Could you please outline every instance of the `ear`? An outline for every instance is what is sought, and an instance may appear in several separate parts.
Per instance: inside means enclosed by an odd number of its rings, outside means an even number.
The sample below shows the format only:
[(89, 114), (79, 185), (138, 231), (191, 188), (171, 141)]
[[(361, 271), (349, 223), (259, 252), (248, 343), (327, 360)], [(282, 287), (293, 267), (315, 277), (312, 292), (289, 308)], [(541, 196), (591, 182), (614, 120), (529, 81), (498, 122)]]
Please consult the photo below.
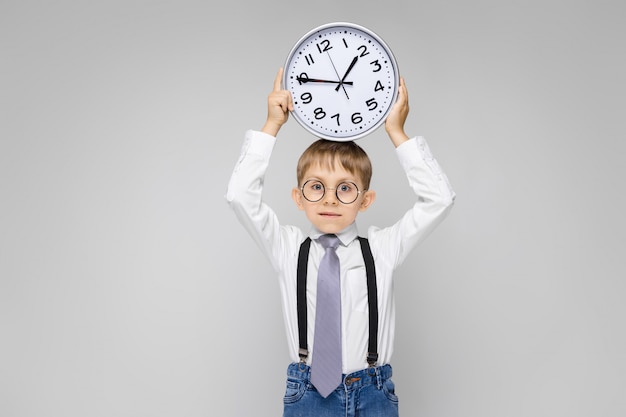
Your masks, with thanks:
[(302, 195), (300, 189), (296, 188), (295, 186), (292, 190), (292, 198), (294, 201), (299, 210), (304, 210), (304, 208), (302, 200)]
[(367, 210), (375, 200), (376, 199), (376, 195), (375, 191), (371, 190), (367, 190), (364, 194), (359, 211), (363, 212)]

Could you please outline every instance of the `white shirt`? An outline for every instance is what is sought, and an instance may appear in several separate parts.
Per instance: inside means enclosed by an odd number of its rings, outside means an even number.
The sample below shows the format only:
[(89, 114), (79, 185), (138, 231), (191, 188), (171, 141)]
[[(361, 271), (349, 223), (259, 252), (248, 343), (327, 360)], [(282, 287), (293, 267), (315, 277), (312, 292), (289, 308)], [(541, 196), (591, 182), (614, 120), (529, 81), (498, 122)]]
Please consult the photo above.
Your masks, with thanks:
[[(423, 138), (416, 137), (396, 148), (397, 155), (416, 197), (416, 203), (393, 225), (386, 228), (370, 227), (367, 233), (376, 267), (379, 316), (378, 343), (378, 365), (389, 364), (392, 357), (395, 327), (395, 311), (392, 274), (414, 247), (428, 235), (445, 217), (453, 205), (455, 194)], [(299, 359), (298, 352), (299, 346), (297, 312), (297, 264), (299, 247), (307, 235), (295, 226), (281, 225), (275, 213), (262, 199), (262, 190), (265, 174), (276, 139), (264, 133), (248, 130), (246, 134), (241, 154), (229, 182), (226, 199), (240, 221), (270, 261), (278, 274), (282, 299), (282, 308), (290, 358), (296, 363)], [(337, 235), (342, 243), (337, 249), (341, 268), (342, 337), (343, 372), (347, 374), (368, 367), (366, 359), (369, 332), (366, 274), (359, 241), (357, 227), (354, 223)], [(314, 239), (310, 250), (307, 286), (309, 365), (314, 354), (314, 327), (318, 266), (325, 251)], [(308, 235), (313, 239), (320, 236), (320, 231), (312, 230)]]

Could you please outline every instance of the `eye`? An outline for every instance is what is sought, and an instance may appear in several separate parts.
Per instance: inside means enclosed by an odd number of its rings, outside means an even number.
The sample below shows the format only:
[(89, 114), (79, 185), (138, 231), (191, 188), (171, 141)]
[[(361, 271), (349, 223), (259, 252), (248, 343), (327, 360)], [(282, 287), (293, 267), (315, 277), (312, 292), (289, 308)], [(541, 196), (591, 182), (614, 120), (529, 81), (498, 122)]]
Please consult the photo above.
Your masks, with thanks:
[(324, 190), (324, 186), (322, 182), (318, 180), (309, 180), (304, 183), (303, 188), (304, 191), (316, 192), (316, 193), (325, 191)]
[(323, 189), (323, 185), (319, 182), (313, 182), (310, 186), (311, 189), (315, 191), (321, 191)]
[(340, 192), (345, 192), (343, 193), (350, 192), (352, 189), (352, 185), (348, 183), (342, 183), (337, 187)]

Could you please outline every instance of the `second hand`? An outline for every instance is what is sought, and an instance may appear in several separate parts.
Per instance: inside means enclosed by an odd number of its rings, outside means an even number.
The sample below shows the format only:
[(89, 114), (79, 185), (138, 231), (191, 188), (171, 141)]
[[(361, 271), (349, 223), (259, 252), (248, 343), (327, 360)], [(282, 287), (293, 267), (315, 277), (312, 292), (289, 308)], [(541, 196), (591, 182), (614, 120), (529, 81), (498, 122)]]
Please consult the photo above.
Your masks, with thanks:
[(348, 100), (349, 98), (349, 97), (345, 88), (343, 84), (343, 82), (341, 82), (341, 78), (338, 73), (335, 66), (333, 61), (328, 51), (327, 54), (329, 58), (331, 63), (339, 81), (339, 85), (337, 86), (341, 86)]

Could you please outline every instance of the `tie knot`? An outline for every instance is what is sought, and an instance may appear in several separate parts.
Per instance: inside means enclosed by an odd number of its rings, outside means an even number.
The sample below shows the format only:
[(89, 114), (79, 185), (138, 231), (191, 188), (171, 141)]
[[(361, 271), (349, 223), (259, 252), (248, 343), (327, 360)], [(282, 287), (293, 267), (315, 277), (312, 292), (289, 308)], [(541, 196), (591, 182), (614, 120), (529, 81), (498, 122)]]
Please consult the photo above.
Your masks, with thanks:
[(338, 246), (340, 242), (339, 238), (336, 235), (332, 234), (326, 234), (321, 236), (317, 239), (320, 244), (326, 249), (333, 248), (331, 249), (336, 249)]

